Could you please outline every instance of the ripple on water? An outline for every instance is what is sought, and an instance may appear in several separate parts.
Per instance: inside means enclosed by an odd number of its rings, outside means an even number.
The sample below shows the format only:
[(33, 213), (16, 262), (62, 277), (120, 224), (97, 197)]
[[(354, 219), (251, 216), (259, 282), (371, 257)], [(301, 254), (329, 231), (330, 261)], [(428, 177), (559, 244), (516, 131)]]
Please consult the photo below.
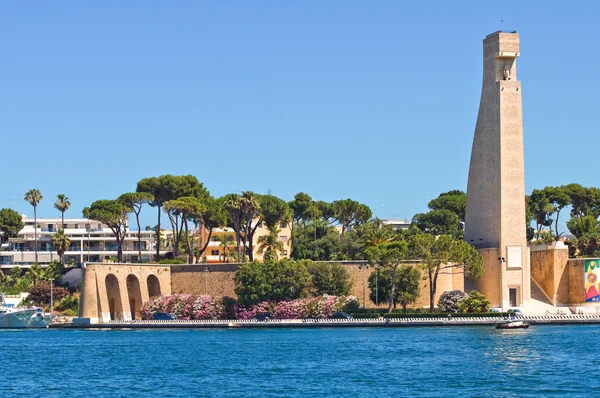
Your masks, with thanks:
[(579, 396), (600, 387), (596, 378), (583, 376), (597, 373), (600, 359), (590, 353), (595, 344), (598, 327), (590, 326), (541, 326), (519, 331), (497, 331), (486, 327), (432, 328), (224, 330), (148, 330), (124, 331), (42, 330), (0, 331), (1, 351), (4, 371), (0, 383), (0, 397), (23, 396), (63, 397), (86, 397), (95, 394), (118, 397), (141, 396), (177, 397), (182, 396), (316, 397), (323, 396), (370, 397), (380, 395), (437, 397), (455, 396), (468, 397), (495, 396)]

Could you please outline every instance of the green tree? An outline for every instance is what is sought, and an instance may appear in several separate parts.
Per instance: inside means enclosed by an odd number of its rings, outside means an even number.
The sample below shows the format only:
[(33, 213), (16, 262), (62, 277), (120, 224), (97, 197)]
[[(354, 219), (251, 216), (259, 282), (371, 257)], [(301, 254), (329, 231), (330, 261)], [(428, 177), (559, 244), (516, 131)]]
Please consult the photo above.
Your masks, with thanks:
[(337, 254), (341, 252), (341, 240), (337, 231), (334, 227), (330, 226), (319, 220), (315, 226), (308, 224), (298, 224), (294, 230), (293, 234), (292, 257), (297, 260), (304, 259), (309, 259), (315, 261), (329, 261), (335, 258)]
[(392, 242), (388, 242), (375, 246), (370, 247), (365, 250), (365, 254), (370, 264), (378, 266), (383, 269), (389, 269), (392, 275), (391, 282), (391, 286), (388, 298), (388, 312), (391, 313), (393, 305), (395, 293), (397, 277), (397, 270), (406, 257), (408, 249), (407, 243), (404, 241), (396, 241)]
[(64, 214), (69, 208), (71, 204), (71, 203), (68, 197), (64, 194), (59, 194), (58, 193), (56, 202), (54, 203), (54, 207), (61, 212), (61, 228), (59, 229), (65, 229), (64, 218)]
[[(231, 219), (233, 228), (236, 233), (236, 240), (238, 248), (238, 257), (239, 261), (245, 260), (246, 253), (251, 261), (253, 261), (253, 236), (260, 222), (259, 216), (260, 214), (260, 196), (250, 191), (245, 191), (240, 195), (231, 194), (226, 196), (225, 201), (225, 207)], [(243, 247), (244, 255), (242, 258), (241, 248)]]
[(118, 200), (122, 202), (129, 208), (131, 208), (136, 217), (136, 221), (138, 229), (137, 235), (138, 239), (138, 262), (142, 262), (141, 233), (141, 228), (140, 221), (139, 217), (142, 209), (143, 204), (152, 202), (154, 198), (151, 193), (145, 192), (132, 192), (128, 193), (125, 193), (119, 196)]
[(83, 214), (88, 216), (88, 218), (98, 221), (108, 226), (115, 236), (117, 245), (117, 262), (123, 262), (123, 243), (125, 238), (126, 230), (127, 215), (133, 210), (120, 200), (97, 200), (88, 207), (83, 209)]
[(38, 281), (43, 280), (44, 278), (44, 271), (37, 262), (34, 262), (30, 267), (26, 273), (26, 277), (32, 281), (33, 285), (36, 285)]
[(44, 269), (44, 280), (48, 280), (52, 279), (58, 281), (64, 269), (64, 265), (60, 261), (54, 260)]
[(429, 289), (430, 311), (433, 312), (434, 306), (434, 299), (437, 289), (437, 279), (440, 274), (449, 273), (453, 273), (456, 269), (464, 272), (467, 277), (471, 279), (478, 279), (483, 273), (482, 258), (474, 247), (461, 239), (456, 239), (450, 235), (441, 235), (437, 237), (427, 234), (421, 234), (409, 237), (408, 241), (409, 247), (409, 254), (412, 259), (421, 260), (421, 265), (427, 274), (429, 285)]
[(0, 209), (0, 244), (4, 244), (10, 238), (16, 237), (20, 231), (24, 228), (24, 224), (21, 215), (14, 210), (6, 208)]
[(332, 203), (333, 215), (334, 219), (342, 226), (341, 234), (343, 235), (348, 229), (366, 222), (372, 217), (372, 213), (369, 207), (351, 199), (346, 199), (342, 200), (337, 200)]
[[(415, 303), (419, 296), (420, 292), (420, 273), (418, 269), (413, 266), (407, 265), (403, 265), (398, 268), (397, 273), (396, 288), (394, 293), (393, 302), (394, 309), (399, 303), (406, 313), (407, 305)], [(370, 300), (378, 305), (381, 301), (380, 298), (385, 298), (390, 296), (391, 291), (392, 273), (392, 269), (385, 269), (381, 270), (377, 269), (371, 273), (368, 279), (368, 285), (370, 289)]]
[(383, 223), (379, 218), (375, 218), (360, 226), (357, 231), (363, 242), (365, 247), (377, 246), (377, 245), (391, 241), (395, 238), (395, 234), (392, 226), (383, 224)]
[(242, 262), (241, 247), (242, 225), (242, 220), (243, 216), (242, 211), (242, 204), (239, 195), (233, 194), (228, 194), (222, 198), (224, 207), (229, 216), (231, 221), (231, 225), (234, 230), (236, 238), (237, 261)]
[(309, 260), (304, 260), (307, 269), (312, 279), (312, 286), (313, 294), (317, 296), (323, 295), (346, 296), (350, 293), (352, 286), (352, 282), (348, 271), (345, 266), (335, 263), (326, 263), (320, 262), (316, 263)]
[(64, 254), (68, 249), (70, 245), (70, 239), (65, 233), (63, 229), (59, 229), (56, 233), (54, 233), (51, 239), (51, 245), (54, 250), (59, 254), (60, 262), (64, 264)]
[(465, 313), (483, 313), (488, 311), (490, 306), (490, 301), (482, 294), (476, 291), (471, 291), (466, 298), (458, 302), (458, 312)]
[(600, 224), (597, 219), (592, 216), (584, 216), (580, 217), (575, 217), (570, 219), (567, 223), (567, 227), (572, 234), (577, 238), (586, 237), (590, 237), (598, 235), (600, 232)]
[(446, 234), (451, 235), (458, 238), (461, 237), (463, 232), (460, 227), (460, 220), (458, 216), (450, 210), (442, 209), (437, 209), (435, 210), (430, 210), (429, 212), (416, 214), (413, 218), (412, 223), (420, 230), (425, 233), (435, 236)]
[(258, 244), (257, 253), (262, 255), (264, 252), (266, 260), (267, 256), (272, 257), (275, 261), (279, 261), (278, 252), (284, 251), (284, 247), (278, 236), (279, 229), (270, 229), (268, 234), (259, 237), (257, 242)]
[(174, 177), (171, 175), (164, 175), (159, 177), (151, 177), (140, 180), (137, 184), (136, 192), (143, 192), (151, 194), (153, 198), (149, 205), (157, 208), (157, 225), (155, 230), (156, 236), (155, 240), (156, 242), (156, 261), (160, 261), (161, 223), (161, 213), (164, 203), (171, 199), (172, 199), (172, 193), (168, 189), (169, 181)]
[(25, 194), (24, 199), (31, 204), (34, 210), (34, 239), (35, 261), (37, 264), (38, 258), (38, 250), (37, 229), (38, 229), (37, 222), (37, 207), (40, 202), (43, 198), (41, 192), (37, 189), (31, 189)]
[(216, 237), (216, 240), (220, 243), (219, 247), (221, 248), (223, 255), (223, 262), (227, 262), (229, 248), (234, 244), (235, 240), (234, 236), (228, 233), (224, 233)]
[(447, 210), (457, 215), (461, 223), (464, 223), (465, 218), (466, 206), (466, 195), (463, 191), (457, 190), (453, 190), (448, 192), (442, 193), (436, 198), (432, 200), (428, 203), (428, 208), (431, 210)]
[(556, 240), (558, 240), (562, 234), (558, 230), (559, 219), (561, 210), (568, 206), (570, 203), (570, 199), (568, 194), (565, 188), (561, 186), (562, 187), (548, 187), (544, 188), (545, 194), (549, 201), (552, 206), (552, 212), (556, 214), (554, 221), (555, 234), (554, 235)]
[(229, 217), (225, 209), (224, 200), (223, 198), (215, 199), (210, 196), (205, 204), (205, 211), (198, 217), (194, 219), (195, 229), (203, 227), (209, 232), (203, 246), (197, 249), (196, 261), (197, 263), (206, 250), (211, 239), (213, 230), (222, 226), (227, 225)]
[(292, 211), (285, 201), (273, 195), (268, 194), (266, 195), (260, 195), (259, 199), (260, 207), (260, 221), (264, 223), (269, 230), (274, 230), (279, 227), (288, 224), (292, 216)]
[(539, 239), (541, 233), (544, 227), (548, 227), (551, 232), (551, 227), (553, 221), (551, 217), (554, 211), (554, 208), (549, 199), (546, 191), (534, 189), (530, 195), (526, 199), (526, 203), (527, 207), (533, 216), (533, 220), (536, 224), (535, 231), (535, 239)]
[(239, 302), (245, 305), (251, 305), (259, 302), (266, 301), (274, 303), (284, 300), (290, 300), (306, 296), (311, 285), (311, 277), (303, 263), (284, 259), (278, 262), (262, 263), (254, 261), (241, 265), (236, 272), (235, 277), (236, 286), (235, 291)]
[[(172, 176), (165, 180), (166, 188), (169, 193), (170, 198), (169, 202), (175, 200), (183, 198), (195, 198), (201, 205), (204, 212), (210, 199), (210, 194), (206, 188), (192, 175), (184, 176)], [(169, 205), (164, 207), (169, 218), (173, 232), (173, 250), (176, 257), (179, 253), (180, 241), (183, 236), (183, 230), (188, 228), (187, 223), (202, 216), (201, 213), (194, 214), (195, 218), (189, 214), (179, 211), (178, 206)]]
[[(194, 263), (194, 250), (189, 231), (188, 222), (191, 221), (197, 220), (202, 217), (202, 213), (206, 211), (206, 205), (200, 201), (197, 197), (183, 197), (169, 201), (163, 206), (172, 219), (180, 218), (184, 231), (183, 230), (188, 256), (188, 263)], [(175, 247), (174, 254), (178, 255), (178, 247), (179, 237), (175, 241)]]

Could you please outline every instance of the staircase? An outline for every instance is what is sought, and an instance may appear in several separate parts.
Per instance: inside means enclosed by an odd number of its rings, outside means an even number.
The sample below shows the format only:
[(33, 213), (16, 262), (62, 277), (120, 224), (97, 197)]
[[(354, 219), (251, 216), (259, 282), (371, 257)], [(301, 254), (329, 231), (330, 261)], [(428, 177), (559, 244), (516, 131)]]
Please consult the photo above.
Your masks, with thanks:
[(560, 310), (570, 313), (570, 310), (566, 307), (555, 307), (549, 297), (546, 296), (546, 295), (532, 277), (530, 286), (531, 294), (530, 306), (526, 310), (526, 315), (546, 315), (548, 311), (551, 313), (555, 313)]

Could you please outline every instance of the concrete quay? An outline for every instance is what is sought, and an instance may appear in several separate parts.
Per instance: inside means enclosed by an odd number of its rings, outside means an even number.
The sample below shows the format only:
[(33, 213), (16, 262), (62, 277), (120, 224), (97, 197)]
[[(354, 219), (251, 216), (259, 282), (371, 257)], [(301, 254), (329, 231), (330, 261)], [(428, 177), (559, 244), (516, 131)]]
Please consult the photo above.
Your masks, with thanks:
[[(332, 319), (270, 320), (265, 321), (249, 320), (143, 320), (123, 321), (114, 321), (103, 323), (91, 323), (82, 318), (75, 318), (72, 323), (63, 323), (51, 324), (48, 328), (65, 329), (240, 329), (297, 328), (336, 328), (359, 327), (421, 327), (444, 326), (494, 326), (507, 320), (499, 317), (449, 317), (441, 318), (437, 317), (376, 319), (354, 319), (350, 320)], [(600, 314), (595, 315), (566, 315), (526, 316), (516, 318), (525, 321), (532, 325), (598, 324), (600, 324)]]

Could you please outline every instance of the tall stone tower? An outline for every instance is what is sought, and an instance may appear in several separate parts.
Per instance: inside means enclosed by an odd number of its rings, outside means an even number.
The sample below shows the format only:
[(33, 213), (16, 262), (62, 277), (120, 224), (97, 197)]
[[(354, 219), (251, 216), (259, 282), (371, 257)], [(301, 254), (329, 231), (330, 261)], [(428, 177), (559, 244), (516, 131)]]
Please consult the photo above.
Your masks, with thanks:
[(465, 240), (476, 247), (484, 259), (484, 274), (476, 284), (479, 291), (487, 296), (493, 306), (505, 309), (513, 307), (527, 307), (530, 299), (529, 249), (526, 236), (522, 110), (521, 84), (517, 79), (516, 59), (520, 54), (519, 35), (515, 32), (508, 33), (499, 31), (487, 36), (483, 42), (483, 80), (481, 97), (471, 156), (468, 181), (465, 226)]

